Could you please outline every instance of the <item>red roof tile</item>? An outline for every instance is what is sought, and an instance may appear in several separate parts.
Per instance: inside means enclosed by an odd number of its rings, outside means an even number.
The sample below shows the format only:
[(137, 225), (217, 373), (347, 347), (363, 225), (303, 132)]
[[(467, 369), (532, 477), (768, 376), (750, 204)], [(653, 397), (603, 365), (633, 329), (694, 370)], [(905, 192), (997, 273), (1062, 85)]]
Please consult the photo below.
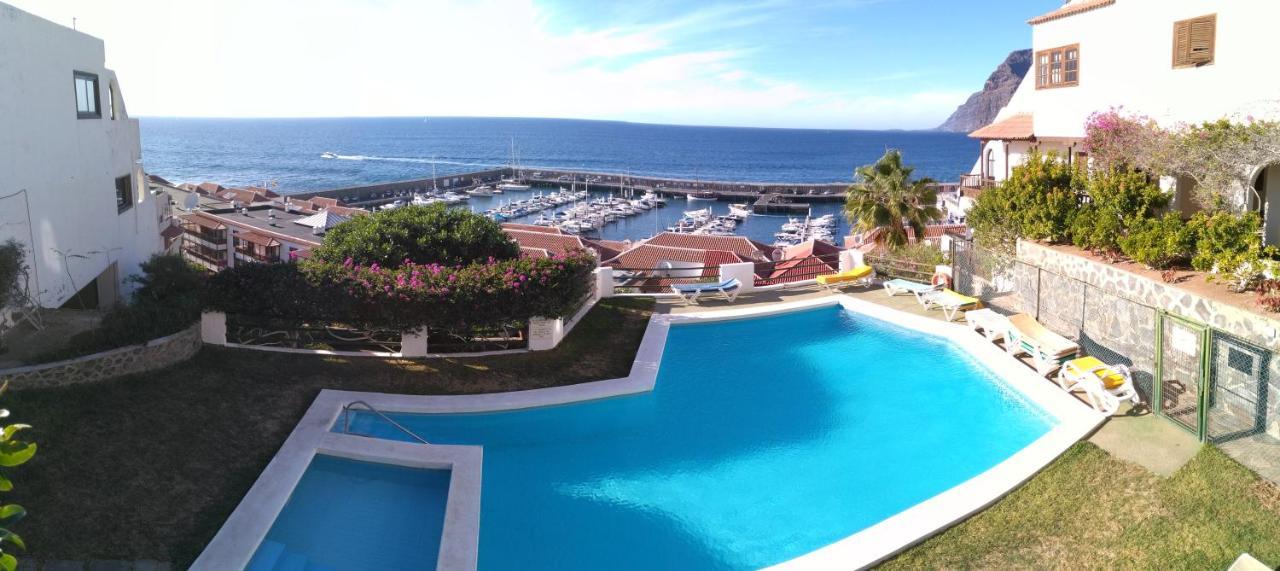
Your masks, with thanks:
[(1050, 21), (1067, 17), (1111, 5), (1115, 3), (1115, 0), (1074, 0), (1055, 10), (1033, 18), (1027, 21), (1028, 24), (1035, 25)]
[(621, 269), (640, 270), (663, 269), (663, 262), (683, 262), (687, 264), (700, 264), (692, 267), (703, 267), (702, 276), (715, 276), (719, 274), (718, 267), (723, 264), (747, 262), (751, 261), (733, 252), (722, 250), (705, 250), (654, 245), (645, 243), (631, 249), (604, 263), (606, 265)]
[(768, 253), (772, 251), (772, 247), (749, 239), (743, 236), (717, 236), (664, 232), (644, 241), (644, 244), (702, 250), (719, 250), (730, 251), (750, 261), (768, 261)]
[(520, 254), (522, 258), (549, 258), (552, 256), (546, 249), (525, 247), (520, 247)]
[(1034, 122), (1032, 113), (1020, 113), (992, 123), (970, 133), (968, 137), (987, 140), (1030, 140), (1035, 138), (1034, 131)]
[(510, 223), (505, 223), (501, 225), (503, 229), (514, 230), (518, 230), (530, 232), (535, 232), (551, 234), (566, 234), (558, 228), (528, 224)]

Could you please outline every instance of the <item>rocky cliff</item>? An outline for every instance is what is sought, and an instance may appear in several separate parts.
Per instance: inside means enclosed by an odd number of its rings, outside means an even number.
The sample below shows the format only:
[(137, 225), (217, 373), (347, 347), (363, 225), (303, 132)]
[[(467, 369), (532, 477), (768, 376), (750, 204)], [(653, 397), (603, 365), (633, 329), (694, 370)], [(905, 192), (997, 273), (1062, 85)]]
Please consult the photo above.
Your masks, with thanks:
[(959, 106), (947, 120), (936, 129), (955, 132), (970, 132), (990, 123), (1001, 108), (1007, 104), (1030, 67), (1032, 60), (1031, 49), (1014, 51), (996, 69), (988, 78), (982, 90), (971, 95), (966, 102)]

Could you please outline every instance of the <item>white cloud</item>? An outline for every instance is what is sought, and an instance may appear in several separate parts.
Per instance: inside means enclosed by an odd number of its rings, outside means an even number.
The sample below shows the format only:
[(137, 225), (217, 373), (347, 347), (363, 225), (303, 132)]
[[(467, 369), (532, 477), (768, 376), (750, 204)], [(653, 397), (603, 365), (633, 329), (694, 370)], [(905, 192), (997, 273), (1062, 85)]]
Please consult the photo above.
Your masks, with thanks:
[(106, 40), (108, 65), (117, 70), (132, 115), (228, 116), (436, 116), (455, 115), (572, 117), (708, 124), (833, 127), (922, 127), (939, 122), (966, 94), (924, 91), (901, 99), (834, 93), (756, 75), (750, 69), (750, 51), (733, 45), (708, 50), (682, 47), (683, 38), (750, 24), (766, 16), (776, 2), (707, 6), (666, 22), (554, 33), (556, 14), (528, 0), (443, 0), (427, 3), (404, 0), (383, 0), (367, 4), (343, 1), (235, 0), (212, 2), (152, 0), (118, 3), (82, 0), (16, 0), (18, 7), (65, 24), (76, 15), (80, 29)]

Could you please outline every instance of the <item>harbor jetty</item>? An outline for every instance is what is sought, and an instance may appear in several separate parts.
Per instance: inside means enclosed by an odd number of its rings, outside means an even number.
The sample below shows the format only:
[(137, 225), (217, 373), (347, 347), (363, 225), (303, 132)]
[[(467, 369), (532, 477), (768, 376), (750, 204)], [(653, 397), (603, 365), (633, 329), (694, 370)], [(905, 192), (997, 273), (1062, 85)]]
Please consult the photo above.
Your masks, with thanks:
[[(814, 183), (807, 184), (795, 183), (719, 181), (641, 176), (618, 173), (547, 169), (518, 171), (510, 168), (500, 168), (457, 174), (451, 174), (419, 179), (296, 193), (290, 194), (300, 199), (319, 197), (335, 198), (353, 206), (376, 206), (419, 193), (437, 191), (463, 192), (480, 186), (496, 184), (504, 180), (518, 180), (535, 187), (556, 188), (587, 184), (594, 190), (625, 194), (650, 192), (677, 198), (693, 195), (699, 198), (752, 203), (767, 195), (777, 195), (769, 204), (780, 204), (784, 201), (801, 206), (810, 202), (838, 202), (843, 200), (849, 182)], [(807, 209), (786, 211), (801, 212)]]

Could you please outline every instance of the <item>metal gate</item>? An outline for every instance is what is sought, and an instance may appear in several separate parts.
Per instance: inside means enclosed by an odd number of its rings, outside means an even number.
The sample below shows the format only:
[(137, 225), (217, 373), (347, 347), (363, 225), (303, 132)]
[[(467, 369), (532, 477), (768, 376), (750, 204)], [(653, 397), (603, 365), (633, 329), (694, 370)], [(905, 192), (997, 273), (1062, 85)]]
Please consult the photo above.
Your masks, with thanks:
[(1220, 443), (1260, 434), (1266, 431), (1268, 401), (1275, 388), (1271, 386), (1269, 371), (1272, 351), (1214, 329), (1211, 339), (1210, 381), (1206, 406), (1206, 436), (1209, 441)]
[(1205, 380), (1207, 376), (1208, 330), (1206, 326), (1168, 313), (1161, 312), (1159, 322), (1157, 379), (1152, 399), (1154, 411), (1192, 432), (1200, 439), (1204, 438), (1203, 405)]
[(950, 249), (952, 270), (953, 288), (958, 293), (971, 296), (975, 295), (973, 275), (976, 270), (976, 261), (973, 240), (956, 236), (952, 236)]

